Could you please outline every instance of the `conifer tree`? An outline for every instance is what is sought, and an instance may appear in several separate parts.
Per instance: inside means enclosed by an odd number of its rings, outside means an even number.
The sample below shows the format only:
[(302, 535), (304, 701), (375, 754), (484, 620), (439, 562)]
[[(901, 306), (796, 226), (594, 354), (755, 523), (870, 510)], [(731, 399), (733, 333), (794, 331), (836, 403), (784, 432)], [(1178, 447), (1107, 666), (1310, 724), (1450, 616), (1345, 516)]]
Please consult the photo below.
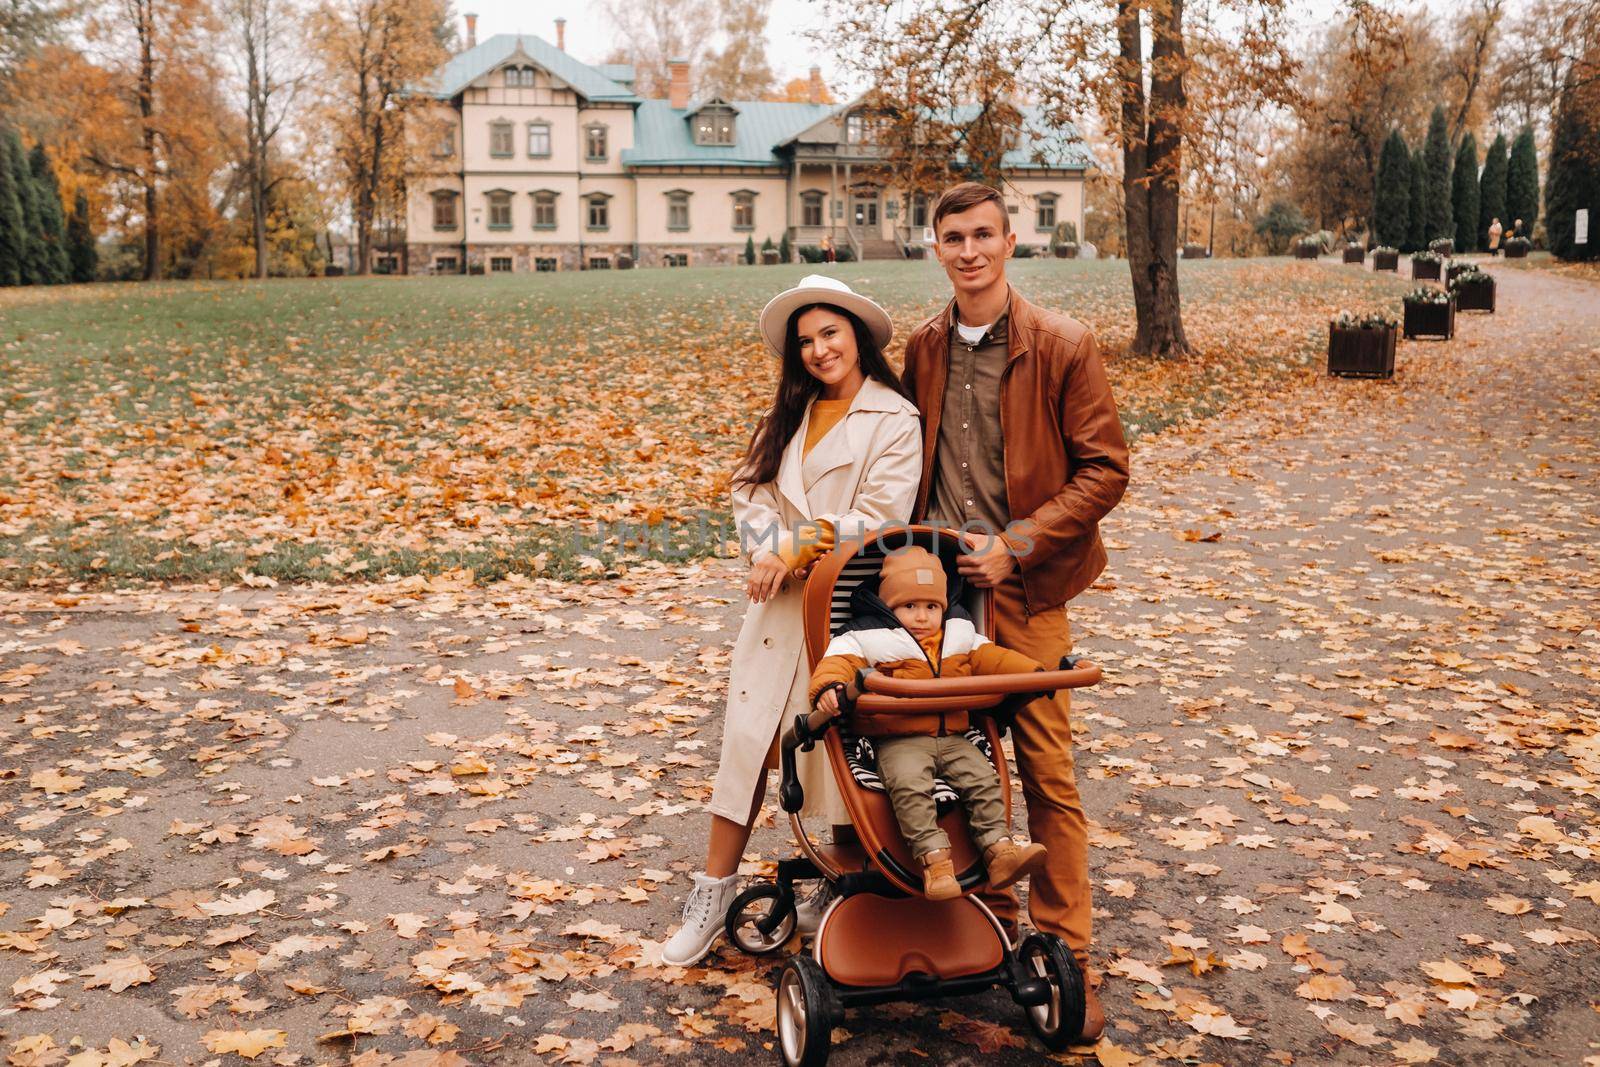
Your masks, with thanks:
[(66, 238), (70, 270), (70, 280), (74, 282), (89, 282), (94, 280), (98, 264), (98, 255), (89, 215), (89, 206), (86, 194), (80, 190), (75, 196), (73, 210), (67, 222)]
[(3, 146), (20, 210), (21, 235), (19, 269), (20, 285), (40, 284), (44, 281), (42, 269), (44, 257), (38, 208), (34, 185), (20, 137), (15, 128), (5, 132)]
[(1534, 135), (1531, 127), (1524, 127), (1513, 143), (1508, 163), (1506, 191), (1506, 212), (1509, 218), (1502, 220), (1511, 225), (1520, 218), (1523, 236), (1530, 236), (1538, 213), (1539, 184), (1537, 156)]
[(1497, 134), (1487, 153), (1479, 184), (1479, 208), (1478, 231), (1480, 248), (1488, 249), (1488, 229), (1497, 218), (1504, 228), (1508, 228), (1509, 221), (1506, 216), (1507, 156), (1507, 143), (1503, 134)]
[(1431, 119), (1424, 151), (1428, 180), (1427, 197), (1428, 219), (1428, 240), (1454, 237), (1454, 224), (1451, 183), (1452, 163), (1447, 120), (1442, 106), (1436, 106)]
[(1428, 204), (1427, 169), (1423, 151), (1420, 149), (1410, 157), (1409, 212), (1407, 251), (1418, 251), (1427, 249)]
[(6, 147), (10, 139), (4, 131), (0, 131), (0, 286), (14, 286), (21, 283), (22, 265), (26, 250), (26, 237), (23, 225), (22, 212)]
[(1383, 146), (1375, 181), (1375, 194), (1373, 214), (1375, 231), (1380, 244), (1397, 248), (1407, 243), (1409, 222), (1410, 163), (1408, 150), (1398, 129), (1393, 129)]
[(1455, 226), (1455, 246), (1458, 252), (1470, 251), (1477, 247), (1476, 232), (1479, 210), (1479, 186), (1476, 142), (1471, 132), (1466, 132), (1457, 150), (1452, 177), (1452, 207)]
[[(1600, 127), (1586, 111), (1573, 84), (1569, 81), (1560, 96), (1552, 132), (1550, 166), (1545, 195), (1545, 214), (1549, 248), (1559, 259), (1600, 259), (1600, 171), (1595, 162), (1600, 159)], [(1588, 242), (1576, 244), (1576, 211), (1588, 208), (1590, 219)]]
[(62, 284), (69, 280), (70, 268), (65, 242), (65, 219), (57, 179), (41, 142), (29, 152), (29, 168), (39, 212), (43, 247), (41, 267), (44, 284)]

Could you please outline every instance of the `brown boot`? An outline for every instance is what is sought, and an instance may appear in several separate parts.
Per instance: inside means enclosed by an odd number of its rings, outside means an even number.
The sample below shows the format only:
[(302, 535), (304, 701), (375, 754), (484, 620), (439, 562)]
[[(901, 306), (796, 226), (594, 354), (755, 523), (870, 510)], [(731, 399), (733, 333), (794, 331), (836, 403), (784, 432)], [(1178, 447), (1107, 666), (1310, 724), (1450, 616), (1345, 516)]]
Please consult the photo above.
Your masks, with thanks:
[(989, 888), (996, 890), (1007, 887), (1030, 875), (1042, 867), (1047, 858), (1047, 851), (1043, 845), (1034, 842), (1020, 847), (1009, 838), (1002, 838), (988, 849), (985, 854)]
[(921, 858), (924, 868), (924, 894), (928, 899), (938, 901), (953, 899), (961, 895), (961, 888), (956, 878), (950, 849), (937, 849), (924, 854)]
[(1099, 983), (1098, 976), (1085, 969), (1084, 976), (1085, 1009), (1083, 1030), (1081, 1039), (1082, 1043), (1091, 1043), (1098, 1040), (1104, 1031), (1106, 1023), (1105, 1015), (1097, 994)]

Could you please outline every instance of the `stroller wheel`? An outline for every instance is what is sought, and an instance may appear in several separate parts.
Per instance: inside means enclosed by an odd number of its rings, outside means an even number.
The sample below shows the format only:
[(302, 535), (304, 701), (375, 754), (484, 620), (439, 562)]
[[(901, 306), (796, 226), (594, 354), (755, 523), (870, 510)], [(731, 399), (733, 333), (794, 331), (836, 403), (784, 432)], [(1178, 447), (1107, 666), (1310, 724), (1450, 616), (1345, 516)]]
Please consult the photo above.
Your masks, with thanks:
[(1033, 933), (1023, 943), (1019, 953), (1024, 971), (1031, 976), (1045, 979), (1050, 984), (1050, 997), (1045, 1003), (1027, 1008), (1030, 1026), (1045, 1046), (1053, 1051), (1059, 1051), (1079, 1040), (1082, 1036), (1086, 1006), (1082, 975), (1071, 952), (1060, 938), (1051, 934)]
[(829, 1057), (831, 1032), (839, 1013), (832, 989), (820, 965), (809, 956), (793, 956), (786, 963), (780, 975), (777, 994), (776, 1027), (784, 1067), (821, 1067)]
[(798, 919), (793, 900), (785, 901), (774, 883), (757, 883), (736, 896), (726, 913), (725, 928), (730, 941), (743, 952), (752, 955), (764, 955), (775, 951), (784, 945), (794, 933)]

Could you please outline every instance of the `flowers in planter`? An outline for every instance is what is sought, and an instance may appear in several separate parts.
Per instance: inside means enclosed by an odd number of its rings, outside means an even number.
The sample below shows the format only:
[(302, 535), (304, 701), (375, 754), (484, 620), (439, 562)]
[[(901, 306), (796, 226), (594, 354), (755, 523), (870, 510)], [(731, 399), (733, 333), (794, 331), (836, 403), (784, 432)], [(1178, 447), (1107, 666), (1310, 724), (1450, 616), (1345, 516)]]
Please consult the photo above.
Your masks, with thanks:
[(1516, 236), (1507, 239), (1503, 245), (1508, 248), (1513, 247), (1526, 249), (1531, 247), (1531, 241), (1525, 237)]
[(1448, 302), (1451, 295), (1444, 290), (1422, 285), (1405, 294), (1403, 301), (1409, 304), (1443, 304)]
[(1449, 284), (1452, 289), (1468, 285), (1477, 285), (1492, 281), (1492, 276), (1486, 272), (1474, 266), (1455, 275)]
[(1398, 249), (1391, 246), (1383, 245), (1385, 246), (1379, 246), (1373, 249), (1374, 255), (1398, 255)]
[(1428, 251), (1418, 251), (1411, 256), (1414, 263), (1438, 263), (1442, 261), (1443, 257), (1436, 252)]
[(1315, 247), (1320, 249), (1321, 245), (1320, 238), (1314, 236), (1304, 236), (1298, 239), (1297, 244), (1301, 247)]
[(1330, 324), (1335, 328), (1341, 330), (1396, 328), (1399, 321), (1380, 312), (1353, 313), (1342, 309)]

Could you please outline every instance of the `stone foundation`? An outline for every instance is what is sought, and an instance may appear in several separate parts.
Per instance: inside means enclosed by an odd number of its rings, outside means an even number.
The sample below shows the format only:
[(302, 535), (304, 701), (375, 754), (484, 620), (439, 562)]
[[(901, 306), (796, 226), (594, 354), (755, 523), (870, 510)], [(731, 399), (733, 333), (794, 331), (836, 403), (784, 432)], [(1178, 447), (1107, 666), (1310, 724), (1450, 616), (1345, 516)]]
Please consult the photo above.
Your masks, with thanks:
[[(408, 272), (413, 275), (427, 275), (437, 273), (466, 273), (466, 267), (461, 246), (423, 243), (409, 243), (406, 247), (406, 260)], [(433, 266), (435, 259), (442, 256), (453, 256), (456, 261), (455, 271), (434, 271)]]
[[(457, 261), (455, 273), (490, 272), (491, 258), (511, 257), (513, 273), (534, 272), (538, 259), (554, 259), (558, 271), (589, 269), (589, 260), (603, 257), (615, 268), (619, 255), (634, 255), (634, 246), (627, 243), (584, 243), (581, 247), (576, 244), (526, 244), (504, 243), (467, 245), (464, 255), (460, 245), (412, 243), (405, 246), (405, 265), (412, 275), (427, 275), (450, 272), (433, 270), (433, 264), (440, 256), (454, 256)], [(665, 267), (668, 254), (686, 254), (689, 266), (726, 266), (743, 265), (744, 244), (673, 244), (640, 245), (637, 267)]]
[(641, 245), (639, 267), (665, 267), (665, 257), (670, 254), (687, 254), (689, 266), (718, 266), (743, 265), (744, 244), (714, 245), (691, 244), (677, 245), (665, 243), (657, 245)]

